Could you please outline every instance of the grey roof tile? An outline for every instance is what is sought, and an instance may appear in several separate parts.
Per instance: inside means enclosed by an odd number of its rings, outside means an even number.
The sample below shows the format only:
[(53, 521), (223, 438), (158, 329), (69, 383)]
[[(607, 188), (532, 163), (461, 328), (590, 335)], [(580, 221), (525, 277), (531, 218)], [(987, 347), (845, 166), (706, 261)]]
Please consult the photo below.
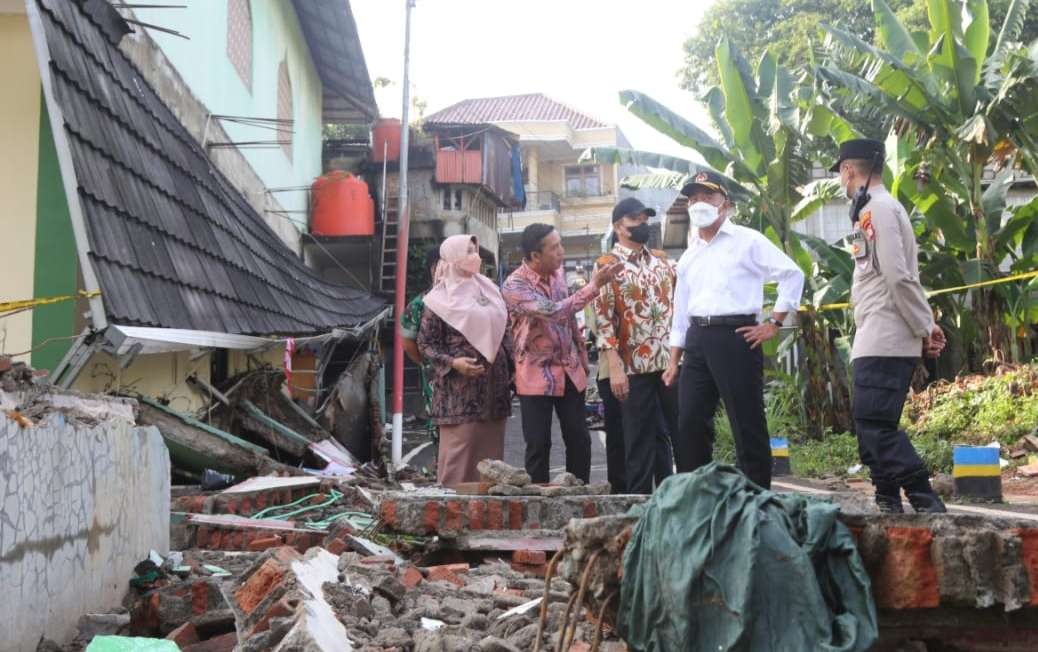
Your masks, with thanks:
[(361, 291), (324, 282), (286, 247), (264, 220), (211, 164), (203, 150), (114, 44), (124, 26), (109, 4), (97, 1), (37, 0), (51, 56), (54, 99), (62, 108), (86, 224), (91, 260), (97, 272), (105, 306), (111, 320), (118, 323), (256, 334), (310, 334), (366, 322), (381, 310), (385, 302)]

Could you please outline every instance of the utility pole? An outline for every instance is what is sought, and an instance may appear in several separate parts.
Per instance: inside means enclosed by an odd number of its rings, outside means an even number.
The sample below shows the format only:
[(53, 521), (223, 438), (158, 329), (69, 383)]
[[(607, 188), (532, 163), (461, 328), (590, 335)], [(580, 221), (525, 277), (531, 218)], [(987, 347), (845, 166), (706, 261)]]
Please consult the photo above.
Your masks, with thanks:
[(391, 455), (393, 471), (399, 470), (403, 454), (403, 431), (404, 355), (400, 319), (405, 309), (409, 226), (408, 181), (409, 135), (409, 106), (410, 102), (409, 69), (411, 12), (416, 0), (405, 0), (405, 30), (402, 114), (401, 123), (401, 148), (399, 174), (399, 209), (395, 290), (393, 366), (393, 406), (392, 429), (392, 450)]

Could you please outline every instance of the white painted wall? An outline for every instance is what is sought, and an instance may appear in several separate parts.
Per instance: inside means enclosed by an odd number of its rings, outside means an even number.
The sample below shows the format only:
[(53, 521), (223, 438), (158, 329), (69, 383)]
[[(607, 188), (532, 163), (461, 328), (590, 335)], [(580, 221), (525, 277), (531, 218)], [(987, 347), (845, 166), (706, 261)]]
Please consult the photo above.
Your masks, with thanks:
[(123, 421), (109, 421), (92, 428), (69, 426), (58, 419), (27, 430), (5, 418), (0, 423), (0, 630), (0, 649), (10, 652), (34, 652), (42, 635), (62, 644), (73, 638), (78, 617), (118, 606), (126, 592), (133, 568), (154, 549), (165, 555), (169, 542), (170, 468), (167, 450), (157, 429), (137, 427)]

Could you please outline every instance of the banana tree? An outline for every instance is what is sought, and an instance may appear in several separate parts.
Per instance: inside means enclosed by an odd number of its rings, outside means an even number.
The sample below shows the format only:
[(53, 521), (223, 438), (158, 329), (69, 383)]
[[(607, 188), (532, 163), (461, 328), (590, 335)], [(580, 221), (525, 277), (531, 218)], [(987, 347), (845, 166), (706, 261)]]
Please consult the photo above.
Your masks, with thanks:
[[(1016, 43), (1030, 0), (1011, 0), (1005, 19), (994, 40), (986, 0), (927, 0), (930, 31), (911, 33), (898, 19), (884, 0), (872, 0), (876, 29), (876, 45), (838, 28), (825, 25), (827, 58), (815, 70), (821, 91), (835, 109), (865, 103), (880, 107), (890, 118), (897, 151), (892, 191), (926, 220), (944, 248), (954, 254), (963, 281), (982, 280), (1001, 275), (1000, 267), (1005, 261), (1019, 268), (1031, 267), (1038, 252), (1038, 200), (1022, 207), (1008, 207), (1006, 199), (1015, 166), (1035, 173), (1038, 150), (1038, 42), (1028, 47)], [(972, 309), (990, 356), (998, 362), (1010, 357), (1010, 340), (1006, 322), (1008, 289), (989, 287), (972, 291)], [(993, 181), (984, 176), (990, 168), (1001, 172)]]
[[(807, 239), (795, 232), (793, 226), (839, 195), (839, 185), (830, 179), (811, 183), (812, 155), (821, 140), (831, 145), (858, 134), (851, 124), (831, 109), (816, 101), (814, 91), (777, 62), (767, 51), (753, 69), (725, 38), (721, 40), (715, 51), (720, 83), (703, 97), (718, 133), (716, 138), (641, 92), (629, 90), (620, 93), (621, 102), (636, 116), (677, 142), (698, 152), (710, 167), (731, 179), (740, 220), (764, 232), (803, 268), (815, 295), (822, 284), (831, 289), (832, 272), (826, 257), (813, 258), (804, 244)], [(848, 430), (846, 383), (832, 370), (835, 364), (828, 338), (829, 324), (823, 319), (812, 318), (803, 323), (802, 341), (809, 351), (802, 359), (813, 362), (802, 370), (806, 376), (808, 417), (807, 430), (818, 437), (827, 427)], [(696, 169), (681, 159), (663, 160), (656, 155), (626, 150), (596, 148), (586, 155), (601, 162), (634, 164), (667, 169), (667, 173), (643, 175), (623, 180), (626, 186), (656, 187), (665, 182), (678, 189)], [(846, 252), (825, 252), (842, 257), (841, 266), (851, 264)], [(834, 300), (844, 299), (849, 284), (845, 284)]]

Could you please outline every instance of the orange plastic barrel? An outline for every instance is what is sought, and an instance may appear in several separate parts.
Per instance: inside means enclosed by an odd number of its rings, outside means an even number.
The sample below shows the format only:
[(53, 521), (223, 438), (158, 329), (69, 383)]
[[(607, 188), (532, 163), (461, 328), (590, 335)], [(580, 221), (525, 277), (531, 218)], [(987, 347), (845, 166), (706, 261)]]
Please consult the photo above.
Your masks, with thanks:
[(327, 236), (372, 236), (374, 232), (374, 202), (369, 193), (367, 184), (361, 179), (347, 172), (341, 171), (331, 171), (316, 179), (311, 186), (311, 234)]
[(376, 121), (372, 131), (372, 153), (373, 161), (380, 163), (384, 161), (392, 162), (399, 160), (400, 152), (401, 122), (393, 117)]

